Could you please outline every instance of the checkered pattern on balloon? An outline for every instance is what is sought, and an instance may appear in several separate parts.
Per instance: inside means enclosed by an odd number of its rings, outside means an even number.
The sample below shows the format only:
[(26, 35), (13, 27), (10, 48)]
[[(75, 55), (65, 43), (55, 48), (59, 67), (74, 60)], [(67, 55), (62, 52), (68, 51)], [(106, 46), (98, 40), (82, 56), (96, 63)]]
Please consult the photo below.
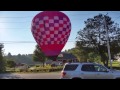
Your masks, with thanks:
[(32, 25), (31, 30), (34, 37), (34, 38), (41, 49), (46, 56), (58, 56), (68, 40), (69, 36), (70, 36), (71, 28), (71, 24), (69, 18), (63, 13), (55, 11), (51, 12), (50, 11), (46, 11), (41, 13), (40, 13), (35, 16), (32, 22)]

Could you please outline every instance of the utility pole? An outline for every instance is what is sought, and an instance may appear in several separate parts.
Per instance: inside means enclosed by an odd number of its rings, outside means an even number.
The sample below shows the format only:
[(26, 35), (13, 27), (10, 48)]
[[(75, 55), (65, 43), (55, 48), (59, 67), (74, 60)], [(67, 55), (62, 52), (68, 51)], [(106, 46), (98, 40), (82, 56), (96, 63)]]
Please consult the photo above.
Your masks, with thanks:
[[(108, 53), (110, 64), (110, 69), (112, 69), (112, 65), (111, 56), (110, 50), (109, 39), (108, 27), (107, 26), (105, 15), (104, 16), (105, 28), (106, 32), (107, 44)], [(107, 12), (106, 16), (108, 14)]]

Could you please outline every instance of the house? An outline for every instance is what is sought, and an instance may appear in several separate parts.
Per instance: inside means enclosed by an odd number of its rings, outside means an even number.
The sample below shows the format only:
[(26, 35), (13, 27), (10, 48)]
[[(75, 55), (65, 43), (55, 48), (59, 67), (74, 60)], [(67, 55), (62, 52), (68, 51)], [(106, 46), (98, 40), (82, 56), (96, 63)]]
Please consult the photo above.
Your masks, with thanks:
[(71, 53), (61, 52), (58, 56), (56, 61), (50, 60), (49, 60), (44, 63), (48, 64), (53, 65), (51, 64), (58, 65), (63, 65), (64, 63), (71, 62), (78, 62), (77, 57), (76, 57), (72, 54)]
[(61, 52), (58, 56), (57, 61), (62, 61), (63, 63), (70, 62), (78, 62), (77, 57), (76, 57), (72, 54), (71, 53)]

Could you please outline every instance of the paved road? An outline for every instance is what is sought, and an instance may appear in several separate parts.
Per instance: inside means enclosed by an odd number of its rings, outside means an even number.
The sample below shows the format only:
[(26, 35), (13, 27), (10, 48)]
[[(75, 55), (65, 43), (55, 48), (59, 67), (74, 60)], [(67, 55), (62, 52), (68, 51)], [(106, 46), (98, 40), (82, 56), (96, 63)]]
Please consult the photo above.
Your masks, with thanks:
[(51, 73), (20, 73), (6, 74), (0, 74), (0, 79), (60, 79), (60, 72), (53, 72)]

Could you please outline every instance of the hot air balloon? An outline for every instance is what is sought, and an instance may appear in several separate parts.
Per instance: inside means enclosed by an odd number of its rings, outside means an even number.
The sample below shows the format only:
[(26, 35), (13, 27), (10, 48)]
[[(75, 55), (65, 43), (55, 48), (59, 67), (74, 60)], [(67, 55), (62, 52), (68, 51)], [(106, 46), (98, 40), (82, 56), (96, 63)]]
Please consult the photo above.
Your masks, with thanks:
[(33, 18), (32, 23), (31, 30), (34, 38), (44, 54), (48, 57), (52, 57), (55, 61), (57, 57), (58, 56), (68, 40), (69, 36), (70, 36), (71, 28), (71, 23), (68, 17), (68, 16), (61, 12), (57, 11), (44, 11), (38, 14)]

